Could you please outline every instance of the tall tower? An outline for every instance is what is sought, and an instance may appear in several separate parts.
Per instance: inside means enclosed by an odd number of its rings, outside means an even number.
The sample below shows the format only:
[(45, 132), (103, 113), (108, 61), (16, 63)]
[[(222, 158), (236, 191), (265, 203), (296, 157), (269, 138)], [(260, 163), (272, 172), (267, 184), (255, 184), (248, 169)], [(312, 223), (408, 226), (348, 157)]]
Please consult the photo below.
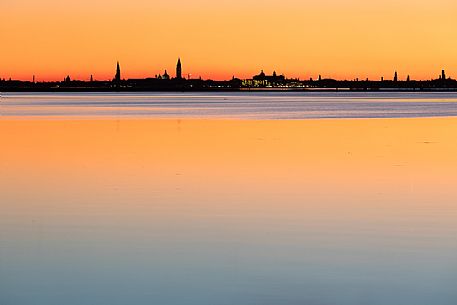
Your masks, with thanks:
[(178, 60), (176, 68), (176, 78), (178, 79), (182, 79), (182, 68), (180, 58), (178, 58)]
[(117, 66), (116, 73), (114, 81), (118, 84), (120, 83), (121, 78), (121, 74), (119, 62), (117, 62)]
[(441, 76), (442, 80), (446, 80), (445, 70), (442, 70), (442, 75)]
[(397, 82), (398, 80), (398, 76), (397, 71), (395, 71), (394, 78), (394, 80), (392, 81)]

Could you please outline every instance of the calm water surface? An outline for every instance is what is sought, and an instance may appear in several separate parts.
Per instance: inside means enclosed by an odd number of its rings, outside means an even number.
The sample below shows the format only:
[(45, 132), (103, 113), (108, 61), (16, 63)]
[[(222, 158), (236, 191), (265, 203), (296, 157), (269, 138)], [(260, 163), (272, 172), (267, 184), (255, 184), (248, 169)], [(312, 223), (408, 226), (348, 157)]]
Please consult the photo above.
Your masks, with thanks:
[(358, 93), (342, 92), (338, 93), (286, 92), (247, 92), (243, 93), (107, 93), (90, 93), (46, 94), (26, 93), (19, 94), (5, 93), (0, 100), (0, 116), (80, 116), (178, 118), (231, 118), (254, 119), (294, 119), (317, 118), (380, 118), (457, 116), (457, 93)]
[[(0, 100), (0, 291), (0, 305), (150, 305), (277, 305), (366, 305), (457, 305), (457, 120), (454, 94), (269, 94), (256, 94), (164, 94), (92, 95), (6, 94)], [(311, 117), (332, 118), (324, 120), (288, 120)]]

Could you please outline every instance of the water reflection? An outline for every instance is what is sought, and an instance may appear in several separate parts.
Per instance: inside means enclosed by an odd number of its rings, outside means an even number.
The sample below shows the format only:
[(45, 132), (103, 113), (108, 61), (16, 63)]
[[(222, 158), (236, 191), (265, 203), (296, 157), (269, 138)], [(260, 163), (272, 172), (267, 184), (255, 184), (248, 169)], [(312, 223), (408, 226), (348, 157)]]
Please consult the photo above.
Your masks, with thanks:
[(457, 175), (457, 118), (414, 119), (273, 121), (227, 120), (33, 120), (28, 118), (20, 120), (0, 120), (0, 303), (28, 305), (87, 304), (330, 304), (336, 304), (455, 304), (457, 300), (455, 285), (457, 278), (457, 193), (455, 186)]

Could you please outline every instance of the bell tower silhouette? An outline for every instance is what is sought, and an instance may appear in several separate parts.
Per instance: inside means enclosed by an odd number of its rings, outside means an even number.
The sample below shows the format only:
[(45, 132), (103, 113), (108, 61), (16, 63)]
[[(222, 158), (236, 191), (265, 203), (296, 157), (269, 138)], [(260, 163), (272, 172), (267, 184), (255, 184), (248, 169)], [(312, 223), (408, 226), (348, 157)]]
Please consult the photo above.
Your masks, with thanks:
[(115, 77), (114, 81), (118, 84), (120, 83), (121, 79), (121, 74), (120, 65), (118, 61), (117, 64), (117, 65)]
[(176, 78), (178, 79), (182, 79), (182, 70), (181, 61), (179, 57), (178, 60), (176, 68)]

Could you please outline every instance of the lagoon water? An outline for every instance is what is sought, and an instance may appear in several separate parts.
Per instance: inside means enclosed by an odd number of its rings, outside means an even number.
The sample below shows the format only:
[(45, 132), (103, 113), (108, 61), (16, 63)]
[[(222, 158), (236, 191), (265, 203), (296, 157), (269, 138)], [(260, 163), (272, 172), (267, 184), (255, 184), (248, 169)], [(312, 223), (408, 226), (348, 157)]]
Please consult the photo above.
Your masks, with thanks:
[(56, 94), (40, 93), (5, 93), (0, 99), (0, 116), (14, 116), (115, 117), (182, 118), (221, 118), (244, 119), (298, 119), (321, 118), (381, 118), (457, 116), (457, 93), (441, 93), (437, 92), (425, 93), (390, 93), (386, 92), (376, 93), (352, 92), (251, 92), (217, 93), (207, 93), (80, 93)]
[(457, 95), (452, 93), (286, 93), (104, 94), (8, 94), (0, 98), (0, 305), (150, 305), (277, 305), (387, 305), (455, 305), (457, 301)]

